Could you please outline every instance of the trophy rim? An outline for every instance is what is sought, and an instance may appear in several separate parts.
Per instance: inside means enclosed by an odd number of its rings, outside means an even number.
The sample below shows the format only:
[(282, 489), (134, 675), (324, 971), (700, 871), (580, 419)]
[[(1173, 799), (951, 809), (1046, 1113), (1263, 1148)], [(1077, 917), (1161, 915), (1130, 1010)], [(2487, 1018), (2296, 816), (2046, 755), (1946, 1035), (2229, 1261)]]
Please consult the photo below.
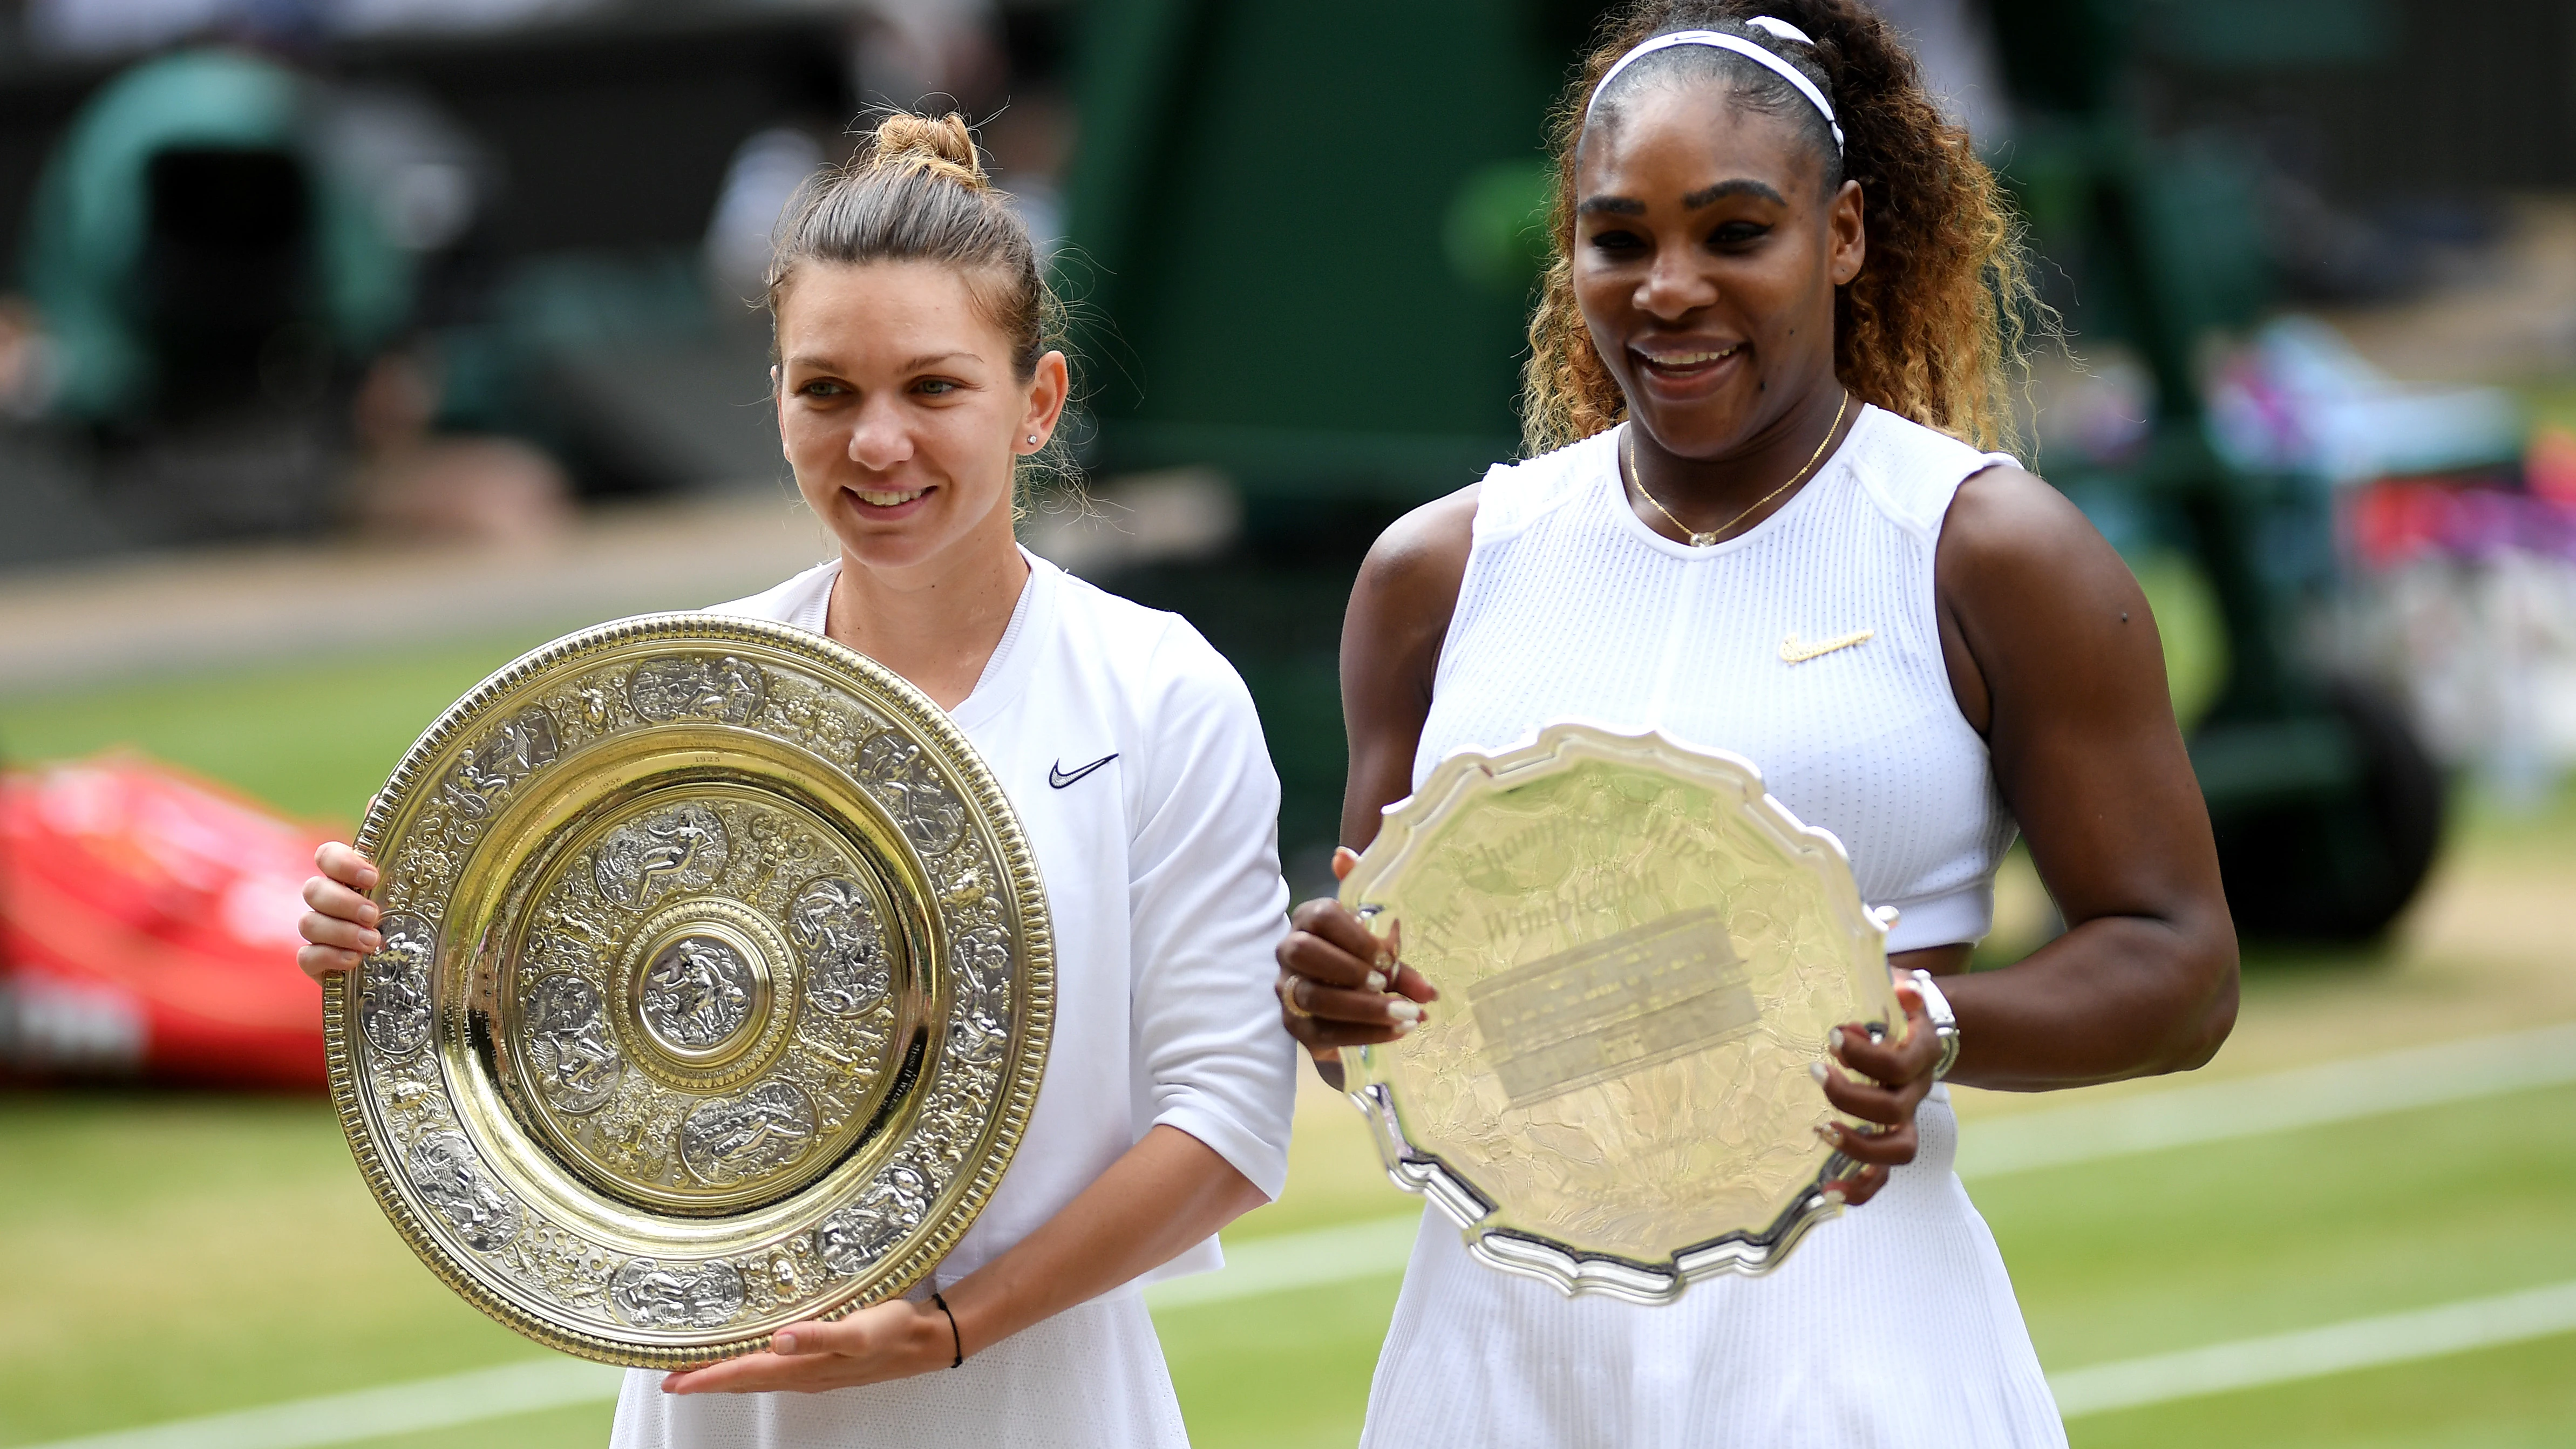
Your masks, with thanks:
[[(824, 635), (763, 619), (698, 610), (628, 616), (575, 631), (523, 653), (445, 709), (405, 752), (368, 808), (353, 845), (372, 861), (413, 796), (437, 782), (429, 768), (500, 703), (541, 674), (586, 656), (648, 642), (761, 645), (789, 654), (887, 715), (916, 742), (929, 747), (969, 808), (969, 827), (988, 836), (1013, 909), (1022, 968), (1014, 988), (1025, 996), (1024, 1027), (1010, 1056), (985, 1148), (961, 1174), (964, 1190), (891, 1272), (861, 1272), (845, 1285), (828, 1288), (789, 1321), (830, 1321), (900, 1295), (936, 1268), (980, 1218), (1026, 1135), (1051, 1047), (1055, 986), (1053, 925), (1036, 856), (1014, 807), (984, 758), (945, 710), (899, 674)], [(539, 1312), (468, 1270), (402, 1191), (388, 1158), (399, 1151), (380, 1131), (363, 1085), (351, 971), (334, 971), (322, 980), (325, 1054), (331, 1100), (348, 1145), (375, 1202), (413, 1252), (452, 1291), (494, 1320), (547, 1347), (599, 1363), (670, 1370), (702, 1366), (766, 1346), (777, 1326), (679, 1341), (640, 1342), (591, 1331)], [(791, 1188), (781, 1202), (815, 1190), (830, 1173)], [(521, 1123), (532, 1151), (547, 1151)], [(392, 878), (380, 862), (378, 892)]]
[[(1502, 1212), (1463, 1172), (1409, 1140), (1398, 1116), (1392, 1087), (1375, 1068), (1373, 1047), (1361, 1047), (1359, 1076), (1345, 1093), (1366, 1119), (1391, 1183), (1429, 1200), (1460, 1229), (1470, 1256), (1489, 1267), (1549, 1283), (1569, 1297), (1596, 1294), (1648, 1306), (1672, 1304), (1695, 1282), (1726, 1275), (1761, 1276), (1780, 1266), (1816, 1225), (1842, 1214), (1844, 1205), (1821, 1188), (1858, 1165), (1839, 1150), (1829, 1154), (1801, 1194), (1769, 1223), (1678, 1247), (1661, 1264), (1583, 1250), (1539, 1233), (1489, 1223)], [(1802, 822), (1764, 787), (1759, 767), (1738, 753), (1683, 744), (1656, 730), (1622, 730), (1580, 719), (1546, 724), (1513, 746), (1491, 752), (1465, 748), (1442, 758), (1415, 792), (1383, 809), (1380, 831), (1342, 886), (1340, 901), (1359, 912), (1369, 891), (1403, 866), (1421, 837), (1450, 813), (1459, 797), (1526, 771), (1570, 768), (1580, 757), (1650, 759), (1678, 772), (1739, 789), (1743, 814), (1767, 831), (1789, 861), (1821, 877), (1833, 908), (1864, 928), (1882, 960), (1894, 908), (1869, 908), (1861, 898), (1845, 847), (1831, 831)]]

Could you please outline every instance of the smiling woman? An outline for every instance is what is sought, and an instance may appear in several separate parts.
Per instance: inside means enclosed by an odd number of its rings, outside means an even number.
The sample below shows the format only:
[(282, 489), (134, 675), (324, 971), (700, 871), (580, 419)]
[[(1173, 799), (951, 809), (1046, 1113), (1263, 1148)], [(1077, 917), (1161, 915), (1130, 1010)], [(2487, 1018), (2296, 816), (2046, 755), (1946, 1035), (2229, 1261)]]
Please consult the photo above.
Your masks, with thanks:
[[(1532, 321), (1523, 424), (1532, 455), (1398, 521), (1363, 565), (1341, 636), (1350, 755), (1344, 842), (1367, 846), (1388, 808), (1459, 750), (1502, 751), (1555, 721), (1581, 719), (1751, 758), (1776, 799), (1842, 842), (1864, 899), (1897, 910), (1886, 943), (1907, 1027), (1883, 1040), (1847, 1022), (1813, 1068), (1821, 1098), (1854, 1123), (1818, 1130), (1854, 1166), (1824, 1189), (1853, 1209), (1769, 1277), (1705, 1282), (1668, 1308), (1575, 1297), (1485, 1268), (1435, 1219), (1417, 1244), (1373, 1388), (1364, 1446), (1798, 1444), (2062, 1446), (2064, 1438), (1994, 1243), (1950, 1166), (1958, 1135), (1943, 1079), (2031, 1091), (2200, 1066), (2234, 1022), (2237, 962), (2206, 818), (2169, 704), (2156, 632), (2139, 585), (2079, 511), (2008, 456), (2008, 378), (2030, 302), (2009, 214), (1964, 132), (1939, 120), (1897, 35), (1857, 0), (1645, 0), (1612, 17), (1557, 114), (1556, 253)], [(1445, 1004), (1338, 901), (1306, 901), (1278, 952), (1283, 1021), (1337, 1080), (1340, 1048), (1395, 1041)], [(2018, 828), (2070, 929), (2010, 968), (1961, 975), (1993, 916), (1993, 876)], [(1569, 1156), (1595, 1145), (1564, 1125)]]
[[(950, 714), (1008, 794), (1044, 879), (1055, 967), (1054, 1043), (1023, 1143), (972, 1229), (909, 1295), (777, 1331), (768, 1349), (681, 1374), (629, 1373), (612, 1442), (619, 1446), (1169, 1446), (1185, 1442), (1177, 1404), (1139, 1289), (1142, 1280), (1217, 1267), (1216, 1230), (1284, 1186), (1294, 1051), (1267, 1008), (1268, 955), (1284, 927), (1275, 834), (1279, 793), (1249, 696), (1231, 668), (1184, 622), (1100, 592), (1019, 548), (1013, 533), (1017, 479), (1049, 450), (1069, 390), (1066, 358), (1050, 342), (1055, 311), (1025, 226), (986, 178), (961, 118), (886, 117), (854, 162), (811, 183), (791, 217), (770, 275), (778, 426), (801, 493), (838, 542), (838, 556), (759, 595), (717, 608), (827, 635), (901, 674)], [(721, 1051), (744, 1031), (741, 965), (720, 943), (653, 962), (645, 1027), (672, 1053)], [(382, 947), (373, 865), (335, 843), (307, 888), (305, 969), (343, 972)], [(767, 923), (811, 942), (852, 928), (809, 888), (793, 918)], [(995, 969), (972, 935), (949, 944), (961, 971)]]

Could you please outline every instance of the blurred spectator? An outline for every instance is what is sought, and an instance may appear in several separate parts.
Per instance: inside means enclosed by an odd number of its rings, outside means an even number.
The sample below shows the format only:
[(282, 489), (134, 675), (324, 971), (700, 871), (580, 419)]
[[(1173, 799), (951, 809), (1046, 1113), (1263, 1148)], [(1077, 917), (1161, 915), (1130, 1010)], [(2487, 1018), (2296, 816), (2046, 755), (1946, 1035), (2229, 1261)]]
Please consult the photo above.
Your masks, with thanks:
[(537, 21), (559, 19), (601, 9), (607, 0), (317, 0), (331, 30), (351, 34), (406, 30), (472, 30), (495, 29)]
[(352, 489), (353, 519), (363, 532), (405, 541), (454, 541), (493, 545), (528, 545), (561, 535), (573, 521), (570, 484), (559, 467), (543, 452), (515, 439), (486, 436), (433, 436), (430, 425), (438, 410), (440, 392), (434, 365), (413, 351), (394, 351), (378, 359), (358, 391), (352, 412), (359, 453)]
[(1076, 116), (1068, 99), (1060, 92), (1044, 86), (1015, 87), (1006, 107), (983, 126), (979, 138), (990, 151), (998, 172), (998, 184), (1010, 195), (1044, 257), (1052, 257), (1066, 237), (1066, 221), (1063, 182), (1075, 139)]
[(1869, 6), (1906, 37), (1921, 68), (1926, 89), (1941, 106), (1948, 120), (1969, 129), (1981, 151), (1992, 153), (2010, 137), (2009, 110), (1997, 60), (1990, 21), (1980, 0), (1868, 0)]
[(2253, 471), (2300, 472), (2347, 484), (2392, 475), (2428, 474), (2507, 463), (2518, 457), (2525, 433), (2519, 409), (2510, 395), (2493, 388), (2401, 384), (2385, 377), (2324, 322), (2294, 315), (2275, 318), (2221, 368), (2211, 390), (2210, 413), (2213, 438), (2232, 463)]
[(25, 25), (29, 43), (41, 53), (69, 56), (105, 56), (137, 52), (248, 23), (265, 14), (289, 7), (257, 0), (27, 0)]
[(946, 97), (964, 111), (990, 105), (1006, 80), (1006, 60), (999, 44), (999, 18), (992, 0), (858, 0), (862, 18), (857, 53), (859, 91), (866, 103), (912, 106)]
[(484, 30), (570, 16), (601, 8), (607, 0), (28, 0), (25, 29), (31, 45), (41, 53), (74, 57), (94, 57), (133, 54), (188, 40), (215, 37), (294, 42), (326, 34), (365, 34), (411, 30)]
[(485, 150), (422, 95), (385, 86), (320, 88), (312, 95), (314, 152), (340, 186), (366, 198), (378, 232), (390, 243), (417, 258), (444, 250), (463, 238), (497, 188), (497, 167)]
[(34, 308), (21, 297), (0, 295), (0, 417), (23, 422), (44, 413), (52, 400), (54, 374), (51, 351)]
[(703, 246), (705, 266), (720, 312), (737, 299), (748, 305), (762, 300), (777, 225), (787, 204), (825, 160), (820, 144), (800, 129), (781, 127), (761, 131), (739, 145), (728, 167)]

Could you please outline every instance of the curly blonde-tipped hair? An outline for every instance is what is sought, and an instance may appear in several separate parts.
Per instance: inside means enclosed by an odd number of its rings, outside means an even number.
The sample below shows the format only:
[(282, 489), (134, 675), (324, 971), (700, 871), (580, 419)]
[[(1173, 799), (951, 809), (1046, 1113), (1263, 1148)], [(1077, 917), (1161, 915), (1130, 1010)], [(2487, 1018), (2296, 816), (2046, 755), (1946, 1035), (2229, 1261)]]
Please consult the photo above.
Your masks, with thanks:
[[(799, 266), (815, 262), (850, 265), (889, 261), (928, 261), (955, 267), (981, 310), (1011, 341), (1013, 374), (1025, 384), (1046, 351), (1066, 349), (1063, 307), (1043, 274), (1032, 235), (1007, 195), (992, 186), (967, 120), (955, 112), (937, 117), (897, 110), (885, 113), (850, 161), (811, 177), (790, 207), (776, 239), (766, 287), (776, 357), (775, 324)], [(1019, 483), (1047, 479), (1071, 488), (1079, 480), (1062, 427), (1042, 450), (1019, 461)]]
[[(1551, 116), (1550, 139), (1558, 176), (1550, 223), (1551, 255), (1530, 325), (1522, 411), (1525, 446), (1533, 456), (1604, 431), (1626, 417), (1626, 398), (1594, 347), (1573, 288), (1575, 161), (1593, 91), (1618, 58), (1655, 35), (1686, 29), (1718, 30), (1748, 38), (1802, 70), (1831, 97), (1846, 139), (1838, 173), (1861, 185), (1868, 255), (1860, 274), (1836, 292), (1835, 372), (1858, 399), (1984, 448), (2017, 451), (2021, 442), (2015, 394), (2032, 328), (2054, 330), (2030, 282), (2017, 215), (1964, 129), (1944, 121), (1922, 87), (1914, 59), (1884, 22), (1852, 0), (1643, 0), (1610, 22)], [(1744, 23), (1758, 14), (1787, 21), (1814, 39), (1809, 47)], [(1786, 86), (1735, 57), (1708, 52), (1749, 73), (1739, 91)]]

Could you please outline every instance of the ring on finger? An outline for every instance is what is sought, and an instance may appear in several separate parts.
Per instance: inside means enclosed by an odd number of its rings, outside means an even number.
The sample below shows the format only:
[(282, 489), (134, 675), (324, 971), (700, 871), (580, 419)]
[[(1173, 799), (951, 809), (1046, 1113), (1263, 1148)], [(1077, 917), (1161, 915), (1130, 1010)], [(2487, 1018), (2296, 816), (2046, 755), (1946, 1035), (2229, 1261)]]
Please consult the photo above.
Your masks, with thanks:
[(1279, 994), (1284, 1008), (1291, 1016), (1310, 1020), (1314, 1014), (1299, 1001), (1298, 989), (1303, 978), (1292, 974), (1282, 973), (1279, 985)]

